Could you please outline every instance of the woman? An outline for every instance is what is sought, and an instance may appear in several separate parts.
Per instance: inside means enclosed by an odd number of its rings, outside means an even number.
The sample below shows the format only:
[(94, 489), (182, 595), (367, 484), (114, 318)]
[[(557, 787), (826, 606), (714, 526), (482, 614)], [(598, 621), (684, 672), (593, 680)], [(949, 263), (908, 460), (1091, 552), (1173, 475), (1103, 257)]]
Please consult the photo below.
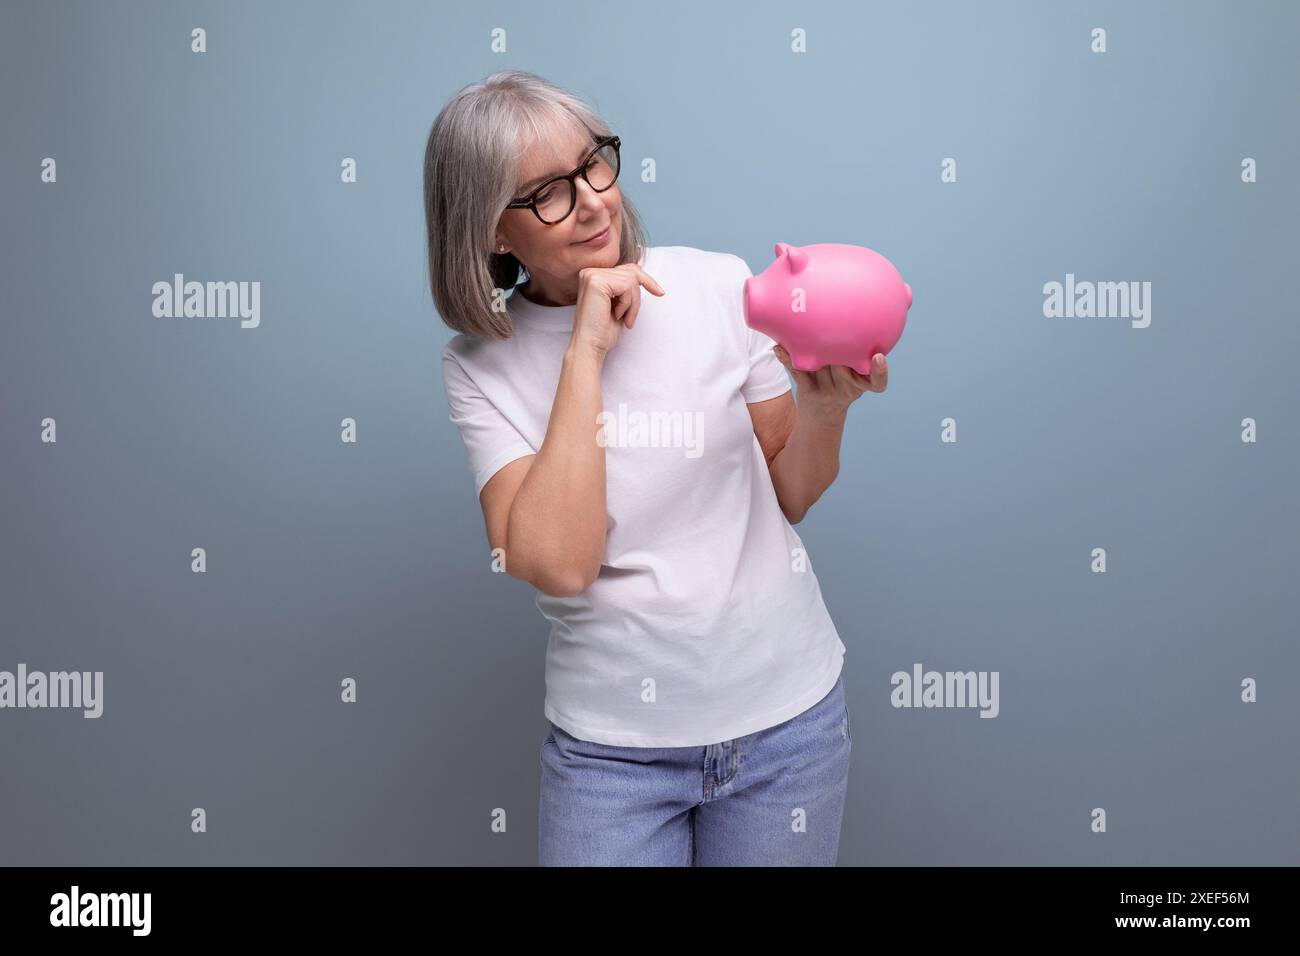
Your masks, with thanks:
[[(851, 747), (841, 676), (844, 649), (793, 525), (835, 479), (846, 407), (866, 390), (885, 390), (885, 356), (877, 354), (870, 379), (839, 365), (808, 373), (791, 369), (789, 355), (743, 322), (742, 287), (751, 270), (736, 256), (680, 246), (647, 247), (639, 216), (617, 186), (621, 140), (584, 101), (530, 73), (506, 70), (458, 92), (438, 115), (428, 139), (423, 173), (433, 304), (456, 334), (441, 354), (450, 418), (461, 431), (497, 567), (537, 587), (537, 606), (550, 622), (544, 711), (551, 729), (541, 748), (539, 855), (542, 865), (834, 865)], [(799, 387), (796, 406), (786, 371)]]

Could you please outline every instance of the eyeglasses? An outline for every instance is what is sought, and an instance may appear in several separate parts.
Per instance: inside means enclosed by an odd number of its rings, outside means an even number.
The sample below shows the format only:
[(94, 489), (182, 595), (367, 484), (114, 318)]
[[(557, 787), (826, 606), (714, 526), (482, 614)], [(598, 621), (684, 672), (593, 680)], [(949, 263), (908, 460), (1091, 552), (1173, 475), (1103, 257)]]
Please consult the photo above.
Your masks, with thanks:
[(555, 177), (539, 185), (526, 197), (513, 200), (507, 204), (506, 209), (530, 208), (543, 224), (555, 224), (566, 218), (572, 211), (576, 203), (576, 179), (580, 174), (594, 191), (603, 192), (613, 185), (619, 173), (619, 149), (621, 141), (618, 136), (609, 136), (601, 139), (578, 167), (566, 175)]

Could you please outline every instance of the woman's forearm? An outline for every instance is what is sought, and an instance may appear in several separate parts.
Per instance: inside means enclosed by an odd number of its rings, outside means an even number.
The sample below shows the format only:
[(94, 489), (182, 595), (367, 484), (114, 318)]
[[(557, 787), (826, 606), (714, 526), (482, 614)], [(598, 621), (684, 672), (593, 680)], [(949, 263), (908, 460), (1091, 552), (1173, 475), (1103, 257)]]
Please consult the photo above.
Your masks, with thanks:
[(516, 494), (509, 513), (507, 533), (507, 560), (519, 574), (545, 593), (565, 596), (578, 593), (594, 580), (604, 556), (606, 533), (606, 481), (605, 450), (597, 439), (603, 402), (601, 390), (602, 354), (582, 344), (572, 344), (565, 354), (544, 441)]
[(795, 424), (785, 445), (769, 465), (769, 472), (782, 510), (790, 524), (797, 523), (835, 480), (839, 469), (839, 452), (848, 408), (812, 411), (801, 402), (797, 411)]

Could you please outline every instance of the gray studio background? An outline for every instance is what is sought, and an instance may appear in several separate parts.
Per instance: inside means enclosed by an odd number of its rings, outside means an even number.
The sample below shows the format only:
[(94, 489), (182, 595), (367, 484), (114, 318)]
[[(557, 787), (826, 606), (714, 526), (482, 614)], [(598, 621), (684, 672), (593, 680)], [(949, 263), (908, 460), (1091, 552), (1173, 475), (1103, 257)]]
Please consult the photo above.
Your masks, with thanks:
[[(0, 341), (0, 669), (104, 671), (104, 717), (66, 710), (0, 710), (0, 864), (534, 864), (546, 627), (527, 584), (490, 572), (487, 540), (458, 433), (448, 420), (437, 355), (450, 334), (433, 311), (425, 279), (420, 160), (431, 120), (455, 89), (505, 67), (527, 68), (589, 97), (623, 138), (628, 174), (653, 155), (659, 182), (621, 181), (647, 218), (652, 242), (734, 252), (761, 272), (777, 243), (856, 242), (887, 254), (917, 294), (885, 395), (866, 394), (851, 410), (838, 480), (798, 527), (848, 651), (845, 674), (855, 744), (840, 864), (1293, 864), (1298, 861), (1297, 546), (1297, 64), (1295, 3), (486, 3), (5, 3), (0, 27), (3, 337)], [(918, 661), (928, 669), (1000, 672), (1000, 714), (891, 708), (889, 675)], [(152, 317), (153, 282), (261, 281), (261, 324)], [(1151, 321), (1043, 317), (1043, 284), (1069, 274), (1090, 281), (1151, 281)], [(358, 679), (358, 703), (340, 704), (340, 680)], [(339, 442), (342, 418), (358, 420), (358, 444)], [(1091, 28), (1106, 28), (1108, 53), (1089, 52)], [(207, 548), (208, 573), (190, 572), (191, 548)], [(190, 53), (192, 27), (207, 29), (208, 53)], [(1107, 548), (1108, 573), (1090, 573), (1092, 548)], [(342, 158), (358, 160), (358, 183), (340, 183)], [(57, 445), (38, 440), (44, 417), (57, 418)], [(40, 182), (42, 158), (57, 159), (58, 184)], [(1242, 418), (1258, 420), (1258, 443), (1240, 442)], [(958, 160), (958, 182), (938, 181), (943, 158)], [(808, 53), (790, 53), (792, 28), (807, 30)], [(1258, 703), (1240, 701), (1244, 677), (1259, 680)], [(508, 54), (490, 52), (494, 27), (507, 29)], [(1090, 832), (1092, 807), (1106, 808), (1107, 833)], [(1241, 183), (1242, 158), (1257, 160), (1258, 183)], [(945, 417), (957, 419), (958, 443), (939, 442)], [(207, 810), (207, 833), (190, 832), (193, 807)], [(508, 812), (506, 834), (489, 829), (496, 807)]]

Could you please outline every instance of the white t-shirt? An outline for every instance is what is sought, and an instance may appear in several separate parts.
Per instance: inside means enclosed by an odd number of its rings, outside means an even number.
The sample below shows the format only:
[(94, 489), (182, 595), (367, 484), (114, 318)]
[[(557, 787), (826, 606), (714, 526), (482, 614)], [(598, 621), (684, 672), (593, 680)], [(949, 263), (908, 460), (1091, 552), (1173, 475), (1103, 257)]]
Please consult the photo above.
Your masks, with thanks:
[[(640, 747), (704, 746), (757, 732), (799, 715), (829, 693), (840, 673), (845, 652), (798, 534), (783, 515), (746, 404), (771, 399), (791, 389), (787, 371), (770, 351), (774, 341), (744, 324), (742, 289), (750, 270), (742, 258), (679, 245), (646, 249), (641, 265), (668, 293), (662, 298), (642, 290), (637, 321), (605, 356), (601, 379), (606, 463), (607, 539), (598, 579), (576, 597), (551, 597), (539, 591), (535, 604), (551, 624), (545, 671), (545, 717), (576, 737), (605, 744)], [(543, 307), (516, 293), (507, 300), (515, 335), (503, 342), (456, 334), (443, 349), (444, 383), (452, 421), (459, 427), (477, 492), (506, 463), (538, 451), (545, 436), (566, 348), (570, 342), (575, 306)]]

